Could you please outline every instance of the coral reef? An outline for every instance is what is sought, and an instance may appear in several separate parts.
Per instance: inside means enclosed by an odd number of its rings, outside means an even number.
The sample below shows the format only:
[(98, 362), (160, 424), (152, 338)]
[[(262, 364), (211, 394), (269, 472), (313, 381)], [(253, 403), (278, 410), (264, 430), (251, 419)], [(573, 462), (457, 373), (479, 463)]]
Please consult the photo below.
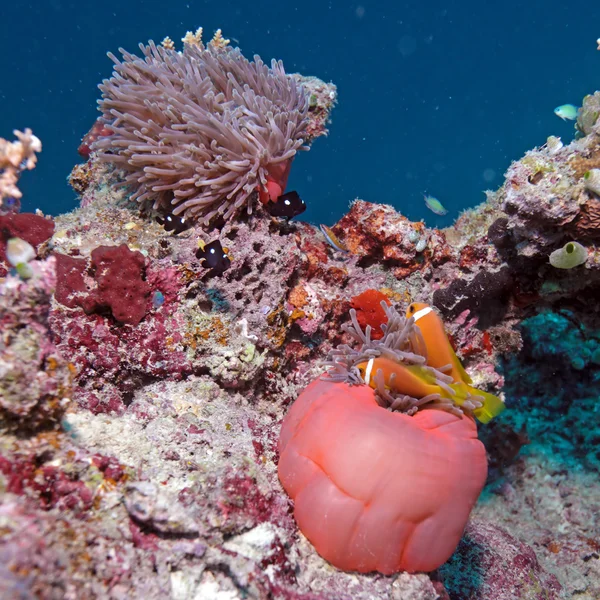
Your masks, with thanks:
[[(198, 32), (187, 34), (181, 54), (170, 39), (144, 48), (144, 59), (126, 54), (104, 86), (104, 114), (80, 147), (88, 161), (74, 168), (70, 181), (82, 198), (77, 210), (54, 218), (20, 213), (17, 194), (2, 194), (0, 225), (0, 595), (9, 598), (242, 598), (303, 600), (569, 598), (600, 598), (600, 465), (597, 399), (600, 392), (600, 255), (600, 199), (589, 181), (600, 166), (600, 132), (597, 119), (598, 93), (586, 98), (578, 115), (578, 136), (571, 144), (552, 138), (511, 165), (502, 186), (444, 231), (411, 222), (391, 207), (358, 200), (331, 230), (341, 243), (332, 247), (315, 225), (272, 218), (260, 199), (283, 191), (289, 161), (300, 146), (323, 134), (336, 94), (335, 86), (246, 59), (219, 34), (205, 47)], [(465, 372), (458, 375), (421, 348), (410, 359), (435, 368), (436, 386), (463, 384), (503, 398), (508, 409), (475, 433), (475, 403), (448, 412), (429, 407), (411, 415), (388, 412), (376, 404), (391, 395), (391, 377), (374, 393), (362, 361), (347, 360), (345, 378), (356, 367), (351, 393), (368, 397), (361, 409), (411, 430), (429, 414), (470, 430), (479, 457), (489, 463), (488, 480), (456, 551), (438, 571), (394, 574), (393, 552), (382, 552), (384, 565), (338, 562), (338, 566), (389, 573), (344, 572), (326, 561), (318, 524), (300, 533), (293, 516), (294, 505), (277, 479), (291, 452), (277, 444), (283, 421), (309, 384), (339, 387), (348, 385), (319, 379), (341, 348), (364, 345), (364, 352), (409, 352), (390, 317), (412, 305), (434, 306)], [(403, 449), (410, 460), (397, 461), (394, 436), (350, 454), (347, 441), (331, 454), (331, 447), (351, 431), (364, 435), (363, 423), (345, 399), (335, 398), (322, 411), (334, 428), (319, 436), (315, 464), (329, 456), (332, 473), (342, 465), (349, 485), (358, 486), (371, 476), (409, 484), (427, 454), (420, 443)], [(0, 145), (1, 176), (14, 185), (22, 169), (34, 164), (37, 140), (28, 131), (20, 142)], [(228, 248), (229, 268), (214, 272), (197, 257), (198, 246), (216, 241)], [(567, 269), (553, 267), (549, 256), (571, 242), (586, 250), (586, 261)], [(456, 526), (451, 546), (429, 563), (423, 553), (407, 553), (402, 568), (431, 569), (447, 558), (461, 534), (462, 523)], [(216, 133), (215, 145), (193, 148), (178, 118), (189, 110), (199, 119), (193, 134)], [(460, 491), (444, 492), (445, 508), (470, 509), (485, 478), (484, 469), (466, 501)], [(201, 155), (208, 160), (215, 188), (186, 187)], [(7, 258), (8, 242), (17, 239), (28, 267), (14, 271), (13, 241)], [(408, 495), (448, 481), (449, 468)], [(233, 213), (206, 236), (201, 222)], [(274, 111), (266, 122), (256, 122), (257, 106)], [(409, 506), (418, 508), (440, 498), (433, 492)], [(149, 100), (124, 107), (122, 97), (139, 99), (143, 92)], [(157, 203), (162, 223), (152, 219), (151, 202)], [(310, 512), (297, 496), (295, 511)], [(5, 162), (18, 149), (21, 160)], [(432, 534), (444, 540), (439, 523)], [(146, 134), (134, 124), (145, 121)]]
[(582, 102), (582, 107), (579, 109), (577, 117), (576, 127), (582, 136), (587, 136), (595, 132), (597, 135), (598, 127), (598, 117), (600, 114), (600, 92), (594, 92), (596, 93), (585, 96)]
[(510, 600), (517, 598), (536, 600), (558, 600), (561, 596), (562, 587), (554, 575), (547, 573), (541, 566), (533, 550), (491, 522), (473, 521), (466, 529), (462, 540), (454, 556), (441, 570), (443, 580), (448, 582), (447, 589), (450, 599), (476, 598), (480, 600)]
[(38, 252), (41, 246), (54, 234), (54, 222), (50, 219), (45, 218), (41, 215), (29, 213), (9, 213), (11, 214), (0, 215), (0, 277), (5, 276), (10, 265), (7, 259), (6, 253), (8, 241), (12, 238), (21, 239), (33, 246)]
[(37, 265), (34, 277), (26, 282), (10, 277), (0, 285), (0, 422), (0, 429), (36, 430), (56, 426), (59, 422), (70, 401), (72, 383), (75, 373), (74, 367), (63, 358), (53, 342), (49, 321), (50, 304), (55, 282), (53, 259)]

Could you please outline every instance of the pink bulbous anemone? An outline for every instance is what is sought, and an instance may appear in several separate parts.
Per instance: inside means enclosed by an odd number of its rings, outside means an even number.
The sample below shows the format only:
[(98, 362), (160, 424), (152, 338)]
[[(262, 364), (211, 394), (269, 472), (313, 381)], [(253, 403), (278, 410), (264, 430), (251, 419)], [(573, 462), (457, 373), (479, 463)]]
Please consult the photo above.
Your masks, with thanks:
[(319, 554), (337, 568), (348, 571), (392, 573), (403, 570), (410, 572), (434, 570), (448, 560), (459, 542), (470, 513), (484, 485), (487, 474), (487, 461), (484, 446), (477, 438), (476, 425), (471, 417), (433, 408), (421, 410), (413, 416), (390, 412), (378, 405), (371, 387), (317, 379), (305, 389), (295, 402), (283, 422), (279, 441), (280, 457), (278, 470), (281, 483), (294, 502), (294, 516), (301, 531), (311, 542)]

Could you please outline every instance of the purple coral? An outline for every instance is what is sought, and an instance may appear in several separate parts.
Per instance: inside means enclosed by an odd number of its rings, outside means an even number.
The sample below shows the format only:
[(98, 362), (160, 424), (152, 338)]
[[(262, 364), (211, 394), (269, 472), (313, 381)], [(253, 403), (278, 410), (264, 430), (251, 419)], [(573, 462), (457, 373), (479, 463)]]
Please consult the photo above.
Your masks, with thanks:
[(196, 36), (186, 37), (183, 52), (174, 51), (171, 40), (158, 47), (151, 40), (147, 46), (140, 45), (143, 54), (141, 58), (122, 50), (123, 62), (109, 54), (116, 66), (112, 76), (100, 85), (103, 94), (99, 107), (113, 134), (99, 139), (93, 146), (101, 160), (113, 163), (126, 171), (125, 184), (133, 190), (132, 198), (140, 202), (151, 201), (156, 210), (201, 220), (207, 225), (217, 214), (229, 218), (247, 204), (248, 212), (259, 193), (263, 201), (274, 200), (284, 191), (291, 160), (307, 138), (308, 104), (304, 87), (286, 74), (281, 62), (273, 61), (269, 69), (257, 55), (252, 63), (246, 59), (238, 48), (231, 48), (216, 38), (205, 47)]

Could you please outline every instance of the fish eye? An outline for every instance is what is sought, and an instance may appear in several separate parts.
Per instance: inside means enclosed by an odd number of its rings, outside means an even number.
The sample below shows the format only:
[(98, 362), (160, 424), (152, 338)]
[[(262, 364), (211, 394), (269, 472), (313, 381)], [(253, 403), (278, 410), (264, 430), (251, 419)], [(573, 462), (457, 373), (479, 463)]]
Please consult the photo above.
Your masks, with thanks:
[(414, 305), (411, 304), (408, 309), (410, 313), (414, 313), (415, 309)]

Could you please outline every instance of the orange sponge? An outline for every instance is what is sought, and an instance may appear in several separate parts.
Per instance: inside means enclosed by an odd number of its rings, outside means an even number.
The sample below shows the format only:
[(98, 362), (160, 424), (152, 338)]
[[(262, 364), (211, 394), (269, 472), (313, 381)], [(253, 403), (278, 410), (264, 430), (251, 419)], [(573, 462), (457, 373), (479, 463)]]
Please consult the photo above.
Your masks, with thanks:
[(380, 325), (387, 323), (387, 315), (382, 306), (383, 301), (387, 306), (391, 306), (391, 302), (385, 294), (374, 289), (367, 289), (366, 291), (352, 298), (351, 303), (356, 312), (357, 319), (360, 326), (364, 329), (368, 326), (372, 327), (371, 338), (377, 340), (383, 338), (383, 332)]
[(377, 571), (388, 574), (399, 571), (431, 571), (442, 565), (452, 554), (459, 541), (471, 510), (483, 487), (487, 473), (486, 451), (479, 440), (472, 418), (434, 409), (421, 410), (413, 416), (389, 412), (377, 404), (373, 389), (365, 385), (354, 386), (318, 379), (306, 388), (296, 401), (283, 422), (279, 443), (280, 451), (279, 476), (283, 486), (295, 502), (294, 514), (299, 527), (323, 557), (340, 569), (361, 572)]

